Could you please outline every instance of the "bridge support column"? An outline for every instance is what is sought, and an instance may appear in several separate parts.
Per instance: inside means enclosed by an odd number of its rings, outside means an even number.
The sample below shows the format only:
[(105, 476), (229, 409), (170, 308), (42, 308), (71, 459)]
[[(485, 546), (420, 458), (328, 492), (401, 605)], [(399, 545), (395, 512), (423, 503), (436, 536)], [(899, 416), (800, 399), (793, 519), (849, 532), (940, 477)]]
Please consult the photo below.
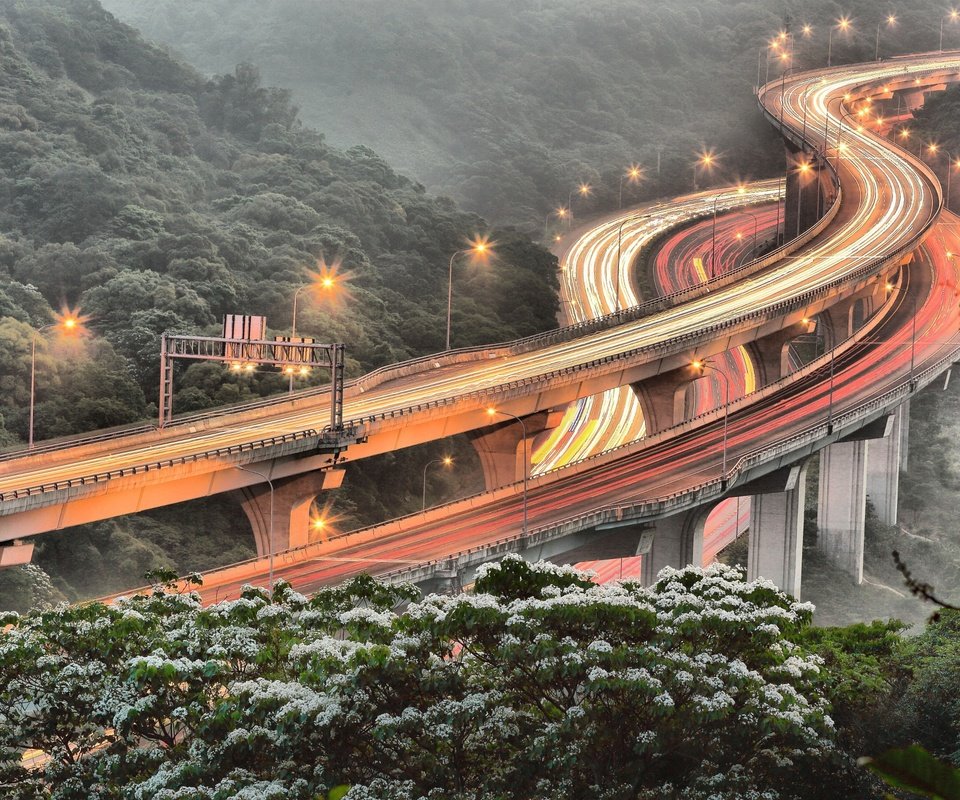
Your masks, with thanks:
[(701, 376), (693, 367), (685, 366), (630, 384), (640, 403), (646, 428), (646, 435), (651, 436), (684, 421), (686, 387)]
[[(535, 434), (554, 429), (562, 420), (563, 410), (538, 412), (523, 418), (523, 427), (513, 418), (497, 415), (495, 424), (468, 434), (481, 462), (486, 489), (490, 490), (522, 480), (525, 471), (530, 465), (526, 462), (533, 450)], [(527, 442), (524, 448), (524, 427), (526, 432)]]
[(789, 343), (801, 336), (812, 332), (816, 325), (811, 322), (793, 324), (773, 334), (758, 339), (750, 345), (749, 349), (758, 373), (759, 386), (765, 386), (776, 381), (789, 374)]
[(643, 584), (649, 586), (655, 583), (658, 573), (665, 567), (683, 568), (688, 565), (702, 566), (704, 526), (713, 506), (702, 506), (674, 516), (657, 520), (654, 525), (654, 537), (649, 553), (643, 556), (641, 567)]
[(821, 451), (820, 463), (817, 547), (831, 563), (848, 573), (858, 585), (862, 583), (865, 522), (867, 464), (867, 441), (837, 442)]
[(770, 580), (782, 590), (796, 597), (800, 597), (802, 559), (804, 503), (806, 487), (806, 465), (792, 471), (788, 490), (754, 495), (751, 501), (750, 532), (747, 573), (748, 580), (763, 578)]
[(893, 414), (893, 420), (890, 432), (885, 438), (871, 440), (868, 445), (867, 486), (866, 492), (882, 524), (890, 526), (897, 524), (899, 477), (902, 453), (902, 420), (908, 413), (906, 406), (900, 406)]
[[(314, 500), (322, 491), (340, 488), (345, 472), (342, 468), (307, 473), (273, 481), (272, 501), (273, 553), (310, 543), (310, 528), (309, 510)], [(267, 556), (271, 551), (271, 490), (267, 483), (259, 483), (240, 490), (241, 505), (251, 524), (259, 557)]]

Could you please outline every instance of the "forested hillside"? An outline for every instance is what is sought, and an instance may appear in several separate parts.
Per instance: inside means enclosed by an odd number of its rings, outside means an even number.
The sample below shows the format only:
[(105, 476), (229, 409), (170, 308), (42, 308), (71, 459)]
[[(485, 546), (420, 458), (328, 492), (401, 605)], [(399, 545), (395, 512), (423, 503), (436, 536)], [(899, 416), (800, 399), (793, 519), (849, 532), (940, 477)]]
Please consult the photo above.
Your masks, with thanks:
[[(289, 332), (294, 293), (322, 272), (338, 276), (334, 293), (299, 295), (298, 332), (345, 343), (352, 373), (444, 347), (448, 258), (474, 236), (489, 235), (496, 241), (496, 257), (485, 263), (459, 263), (454, 308), (454, 346), (504, 340), (556, 326), (556, 258), (510, 229), (490, 230), (484, 220), (426, 192), (421, 184), (402, 176), (368, 147), (333, 148), (320, 133), (303, 126), (286, 90), (264, 87), (254, 66), (242, 65), (211, 81), (150, 44), (90, 0), (0, 0), (0, 447), (27, 440), (32, 342), (36, 342), (36, 437), (41, 439), (148, 418), (156, 398), (160, 332), (217, 333), (223, 313), (265, 314), (272, 333)], [(142, 519), (134, 523), (105, 523), (69, 540), (85, 540), (82, 560), (69, 544), (42, 541), (40, 564), (58, 547), (62, 563), (86, 564), (77, 579), (88, 584), (99, 571), (90, 566), (105, 549), (118, 554), (105, 576), (136, 581), (157, 561), (158, 522)], [(286, 385), (276, 373), (236, 376), (216, 364), (187, 369), (178, 380), (177, 409), (196, 409), (280, 390)], [(86, 334), (67, 338), (52, 329), (36, 333), (65, 308), (81, 310)], [(231, 525), (215, 510), (188, 514), (213, 514), (205, 529), (227, 535), (248, 534), (243, 516), (234, 507)], [(148, 544), (120, 548), (133, 528), (142, 529)], [(224, 541), (209, 547), (210, 558), (237, 552)], [(181, 527), (167, 512), (161, 526), (172, 538)], [(382, 492), (370, 513), (379, 514), (392, 497)], [(375, 485), (377, 473), (365, 481), (360, 466), (356, 486)], [(398, 480), (396, 494), (403, 499), (415, 493)]]
[[(213, 0), (201, 4), (167, 0), (105, 0), (105, 5), (152, 37), (177, 48), (208, 73), (229, 72), (238, 61), (254, 59), (270, 80), (291, 88), (306, 120), (321, 127), (338, 144), (366, 143), (427, 184), (490, 218), (539, 225), (581, 179), (597, 187), (589, 202), (575, 201), (575, 210), (616, 205), (621, 173), (631, 161), (645, 164), (647, 176), (639, 194), (670, 194), (691, 188), (694, 154), (706, 146), (723, 155), (714, 180), (767, 176), (782, 164), (780, 142), (758, 113), (752, 92), (761, 55), (761, 79), (778, 77), (781, 65), (759, 51), (780, 28), (795, 33), (791, 67), (806, 68), (827, 63), (828, 32), (842, 13), (853, 18), (852, 33), (832, 32), (833, 63), (874, 58), (877, 23), (881, 23), (879, 55), (911, 49), (936, 49), (944, 4), (930, 0), (880, 6), (871, 0), (836, 3), (831, 0), (589, 0), (353, 0), (343, 3), (315, 0)], [(946, 22), (944, 45), (960, 44), (960, 25)], [(890, 11), (898, 15), (895, 27), (883, 22)], [(809, 38), (802, 34), (803, 23), (813, 26)], [(655, 176), (658, 150), (663, 172)]]

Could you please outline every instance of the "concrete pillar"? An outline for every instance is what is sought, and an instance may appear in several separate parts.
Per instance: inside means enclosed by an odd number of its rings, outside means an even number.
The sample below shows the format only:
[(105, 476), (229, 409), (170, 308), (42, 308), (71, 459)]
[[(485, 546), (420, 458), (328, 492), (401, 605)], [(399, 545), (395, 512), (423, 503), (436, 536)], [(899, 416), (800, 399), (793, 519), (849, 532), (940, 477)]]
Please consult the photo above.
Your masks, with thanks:
[(891, 431), (886, 438), (872, 440), (868, 443), (867, 474), (867, 495), (874, 507), (880, 522), (885, 525), (896, 525), (898, 515), (898, 491), (902, 452), (901, 441), (902, 419), (908, 411), (901, 405), (893, 414), (893, 423)]
[(829, 561), (849, 574), (856, 584), (862, 584), (865, 518), (867, 465), (867, 441), (837, 442), (821, 451), (820, 463), (817, 547)]
[(756, 340), (748, 348), (757, 372), (758, 385), (762, 387), (774, 382), (789, 374), (789, 343), (800, 336), (811, 333), (815, 328), (815, 323), (810, 322), (804, 323), (800, 322), (782, 329), (774, 333)]
[(700, 377), (700, 373), (691, 366), (685, 366), (643, 380), (631, 385), (640, 403), (646, 427), (646, 435), (651, 436), (680, 423), (684, 420), (685, 401), (685, 392), (688, 385)]
[[(556, 427), (562, 419), (563, 411), (539, 411), (523, 418), (523, 427), (514, 418), (498, 415), (495, 423), (485, 428), (467, 433), (479, 457), (484, 476), (486, 489), (490, 490), (522, 480), (525, 469), (529, 469), (529, 459), (534, 447), (533, 439), (538, 434)], [(524, 427), (527, 438), (524, 448)]]
[(657, 520), (654, 524), (654, 537), (649, 552), (643, 556), (641, 568), (643, 584), (649, 586), (656, 582), (656, 575), (665, 567), (681, 568), (690, 564), (702, 567), (703, 553), (703, 538), (705, 523), (713, 506), (707, 505), (690, 510), (674, 516)]
[(900, 407), (902, 413), (899, 420), (900, 432), (900, 445), (901, 451), (900, 456), (902, 468), (909, 471), (909, 441), (910, 419), (910, 401), (906, 400)]
[[(267, 483), (260, 483), (237, 490), (241, 497), (241, 505), (251, 524), (259, 556), (263, 557), (286, 549), (298, 547), (309, 543), (310, 529), (309, 511), (314, 500), (322, 491), (336, 489), (342, 484), (345, 470), (341, 469), (315, 471), (273, 481), (273, 492)], [(272, 498), (272, 547), (271, 542), (271, 494)]]
[(750, 534), (747, 573), (748, 581), (762, 577), (771, 580), (782, 590), (796, 597), (800, 597), (802, 559), (804, 504), (806, 485), (806, 465), (798, 471), (792, 488), (787, 491), (754, 495), (751, 501)]

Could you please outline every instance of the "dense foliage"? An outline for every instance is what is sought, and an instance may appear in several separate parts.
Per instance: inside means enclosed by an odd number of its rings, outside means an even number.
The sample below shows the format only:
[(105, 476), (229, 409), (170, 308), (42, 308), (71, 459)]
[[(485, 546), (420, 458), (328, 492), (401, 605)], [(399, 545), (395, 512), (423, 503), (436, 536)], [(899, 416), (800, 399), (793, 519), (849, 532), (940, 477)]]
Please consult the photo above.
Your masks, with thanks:
[[(724, 155), (714, 176), (700, 175), (701, 183), (771, 175), (782, 166), (780, 141), (757, 112), (751, 89), (757, 78), (758, 52), (781, 27), (795, 33), (795, 67), (821, 66), (827, 62), (828, 31), (842, 13), (854, 19), (851, 35), (833, 34), (832, 63), (874, 58), (877, 27), (891, 10), (898, 15), (896, 27), (881, 29), (879, 55), (936, 48), (944, 4), (938, 0), (879, 6), (874, 0), (773, 0), (670, 2), (635, 0), (355, 0), (349, 3), (237, 0), (185, 3), (174, 0), (105, 0), (105, 6), (153, 37), (172, 46), (209, 73), (223, 73), (252, 55), (270, 79), (293, 90), (306, 118), (340, 144), (366, 143), (423, 181), (492, 219), (542, 225), (547, 213), (565, 202), (579, 179), (593, 182), (597, 193), (587, 204), (575, 199), (575, 211), (617, 206), (620, 175), (630, 162), (643, 162), (648, 177), (639, 191), (624, 183), (624, 199), (690, 190), (694, 153), (707, 146)], [(777, 56), (761, 65), (761, 79), (779, 77)], [(944, 46), (957, 46), (960, 29), (947, 21)], [(809, 40), (800, 34), (803, 22), (814, 26)], [(656, 175), (657, 151), (661, 151), (661, 176)]]
[[(153, 415), (158, 382), (159, 334), (166, 331), (216, 334), (223, 313), (265, 314), (272, 333), (289, 333), (294, 293), (322, 273), (338, 278), (334, 293), (304, 291), (299, 297), (298, 333), (346, 343), (351, 374), (443, 348), (448, 258), (476, 235), (491, 235), (497, 256), (485, 263), (462, 258), (455, 273), (453, 345), (506, 340), (556, 326), (555, 258), (511, 229), (489, 230), (485, 222), (397, 173), (366, 146), (341, 150), (327, 145), (322, 134), (301, 126), (288, 91), (262, 86), (256, 67), (244, 64), (211, 81), (147, 43), (91, 0), (0, 0), (0, 449), (27, 440), (32, 348), (36, 345), (36, 436), (38, 440), (132, 422)], [(136, 583), (145, 567), (168, 564), (184, 570), (209, 566), (208, 552), (227, 558), (250, 553), (248, 526), (238, 509), (191, 505), (187, 510), (90, 527), (57, 544), (40, 544), (39, 563), (58, 575), (58, 585), (71, 597)], [(177, 411), (189, 411), (248, 399), (285, 389), (285, 380), (272, 371), (239, 376), (218, 365), (201, 365), (177, 372)], [(422, 454), (392, 458), (398, 474), (394, 512), (412, 510)], [(170, 540), (186, 540), (183, 518), (208, 520), (206, 552), (167, 549)], [(86, 320), (84, 336), (63, 336), (53, 327), (55, 310), (79, 307)], [(348, 488), (346, 506), (379, 518), (369, 490)], [(70, 563), (98, 564), (104, 551), (112, 554), (114, 567), (71, 572)], [(361, 487), (375, 484), (383, 463), (366, 478), (363, 464), (351, 469)], [(219, 534), (231, 528), (233, 542)]]
[[(397, 602), (414, 600), (408, 589), (389, 589), (363, 578), (308, 600), (281, 584), (273, 596), (249, 587), (241, 600), (202, 609), (195, 596), (156, 592), (109, 607), (88, 605), (5, 619), (10, 627), (0, 640), (0, 723), (4, 796), (22, 798), (312, 798), (338, 784), (352, 785), (348, 798), (715, 798), (831, 798), (865, 781), (840, 749), (828, 709), (830, 698), (857, 691), (860, 663), (855, 652), (835, 675), (824, 675), (824, 660), (799, 643), (811, 612), (765, 582), (745, 583), (732, 568), (665, 570), (650, 590), (631, 584), (598, 587), (573, 570), (509, 559), (480, 573), (473, 593), (452, 597), (430, 596), (396, 613)], [(42, 751), (41, 772), (25, 772), (20, 760), (22, 747)]]

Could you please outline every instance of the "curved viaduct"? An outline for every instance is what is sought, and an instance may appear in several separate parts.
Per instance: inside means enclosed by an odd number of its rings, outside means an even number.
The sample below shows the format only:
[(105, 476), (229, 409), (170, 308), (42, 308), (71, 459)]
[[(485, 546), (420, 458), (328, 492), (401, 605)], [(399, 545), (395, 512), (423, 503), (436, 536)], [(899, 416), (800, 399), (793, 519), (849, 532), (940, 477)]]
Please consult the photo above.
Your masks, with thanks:
[[(316, 563), (369, 569), (370, 557), (380, 564), (434, 562), (421, 577), (469, 569), (473, 559), (493, 557), (504, 548), (537, 549), (542, 556), (576, 552), (571, 542), (602, 526), (619, 548), (636, 547), (635, 523), (658, 521), (650, 566), (694, 557), (705, 505), (733, 492), (796, 494), (796, 468), (776, 472), (886, 416), (910, 393), (949, 367), (956, 349), (956, 275), (941, 234), (927, 240), (924, 262), (912, 262), (914, 252), (934, 230), (942, 205), (939, 182), (925, 166), (868, 131), (859, 131), (846, 114), (857, 100), (940, 87), (956, 75), (960, 54), (939, 54), (793, 76), (759, 91), (761, 106), (800, 155), (787, 180), (787, 232), (795, 224), (801, 236), (780, 253), (665, 299), (510, 345), (438, 355), (378, 371), (353, 383), (345, 398), (344, 417), (352, 422), (351, 460), (455, 433), (490, 428), (484, 409), (491, 405), (528, 419), (614, 387), (632, 386), (640, 400), (647, 429), (646, 439), (534, 479), (529, 502), (534, 530), (516, 538), (520, 488), (515, 484), (421, 515), (282, 554), (299, 583), (338, 579)], [(171, 428), (52, 447), (41, 453), (0, 463), (0, 541), (256, 483), (260, 477), (239, 468), (251, 464), (274, 479), (311, 475), (307, 494), (318, 491), (334, 464), (315, 425), (325, 398), (321, 392), (220, 416), (183, 420)], [(703, 416), (684, 421), (681, 397), (692, 379), (690, 360), (723, 353), (749, 344), (767, 385)], [(784, 346), (820, 317), (830, 353), (793, 374), (785, 375)], [(516, 463), (517, 433), (501, 429), (479, 438), (495, 480), (499, 454)], [(263, 559), (219, 573), (224, 584), (266, 568)], [(944, 291), (950, 291), (949, 314), (939, 310)], [(453, 568), (446, 556), (466, 550)], [(829, 213), (814, 224), (819, 204)], [(916, 325), (925, 324), (922, 342), (916, 336)], [(388, 546), (393, 558), (373, 554)]]

